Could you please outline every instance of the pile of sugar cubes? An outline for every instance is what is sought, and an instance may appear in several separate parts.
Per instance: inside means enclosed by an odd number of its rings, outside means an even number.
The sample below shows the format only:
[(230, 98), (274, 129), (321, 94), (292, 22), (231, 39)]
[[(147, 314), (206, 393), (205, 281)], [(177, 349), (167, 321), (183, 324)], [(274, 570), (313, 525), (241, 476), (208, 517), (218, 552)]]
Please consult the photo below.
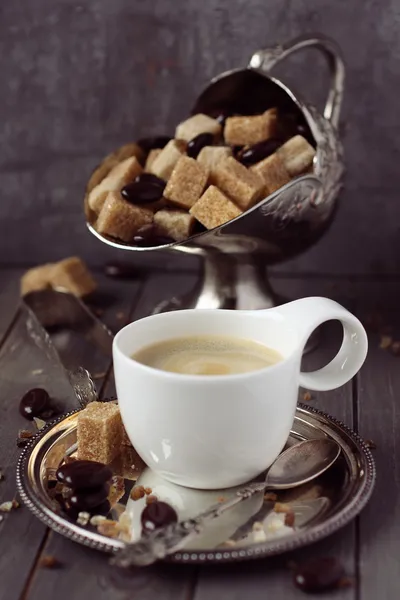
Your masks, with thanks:
[(284, 138), (279, 133), (279, 116), (276, 108), (271, 108), (261, 114), (246, 116), (232, 116), (216, 119), (201, 113), (192, 116), (177, 126), (174, 139), (164, 136), (148, 138), (124, 146), (107, 157), (96, 170), (88, 182), (85, 201), (94, 227), (101, 234), (136, 246), (156, 246), (172, 242), (181, 242), (197, 232), (215, 228), (237, 217), (286, 184), (293, 178), (312, 170), (315, 148), (300, 134)]

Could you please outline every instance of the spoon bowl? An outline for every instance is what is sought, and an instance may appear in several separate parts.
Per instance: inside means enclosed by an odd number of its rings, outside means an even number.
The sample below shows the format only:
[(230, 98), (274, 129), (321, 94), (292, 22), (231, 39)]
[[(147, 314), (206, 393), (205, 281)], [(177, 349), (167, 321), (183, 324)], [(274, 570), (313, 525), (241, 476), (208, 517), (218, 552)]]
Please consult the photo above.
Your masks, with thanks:
[[(264, 481), (252, 483), (245, 487), (238, 490), (234, 497), (210, 507), (195, 517), (164, 527), (158, 528), (154, 532), (127, 546), (118, 552), (112, 560), (112, 564), (123, 567), (148, 565), (173, 553), (185, 546), (188, 541), (204, 531), (205, 527), (242, 502), (267, 489), (287, 489), (302, 485), (321, 475), (333, 464), (340, 454), (340, 447), (334, 440), (322, 438), (303, 441), (290, 447), (279, 456), (270, 468)], [(272, 511), (273, 503), (270, 503)]]
[(288, 489), (302, 485), (314, 479), (319, 476), (329, 468), (336, 460), (340, 453), (340, 447), (334, 440), (328, 439), (311, 439), (296, 444), (280, 454), (267, 473), (265, 481), (266, 488), (271, 489)]

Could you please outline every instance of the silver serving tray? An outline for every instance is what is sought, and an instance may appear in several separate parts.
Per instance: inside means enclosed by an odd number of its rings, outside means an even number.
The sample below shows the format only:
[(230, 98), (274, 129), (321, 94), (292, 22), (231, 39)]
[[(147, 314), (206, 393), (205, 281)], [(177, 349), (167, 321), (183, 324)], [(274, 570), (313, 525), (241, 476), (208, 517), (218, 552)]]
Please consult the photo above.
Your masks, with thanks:
[[(347, 524), (362, 510), (371, 495), (375, 480), (375, 466), (371, 453), (359, 436), (337, 420), (315, 409), (300, 405), (297, 410), (288, 445), (305, 439), (327, 437), (336, 440), (341, 448), (341, 455), (331, 469), (312, 483), (278, 494), (279, 501), (290, 503), (296, 515), (295, 528), (277, 527), (277, 520), (284, 517), (271, 512), (271, 502), (264, 502), (261, 494), (240, 504), (235, 510), (215, 520), (205, 532), (191, 541), (185, 549), (170, 556), (171, 561), (185, 563), (207, 563), (228, 562), (275, 555), (304, 546), (326, 537)], [(124, 541), (103, 536), (90, 526), (82, 527), (60, 512), (47, 489), (47, 478), (62, 462), (66, 453), (76, 442), (77, 409), (45, 427), (22, 452), (17, 467), (17, 486), (21, 499), (42, 522), (58, 533), (88, 547), (114, 554), (125, 545)], [(114, 510), (128, 509), (133, 516), (135, 539), (140, 535), (140, 515), (145, 500), (134, 501), (129, 499), (129, 492), (135, 482), (151, 487), (159, 499), (168, 501), (174, 506), (181, 520), (194, 516), (220, 499), (234, 495), (237, 490), (204, 491), (192, 490), (171, 484), (158, 477), (136, 458), (132, 459), (133, 449), (130, 449), (130, 464), (135, 461), (135, 468), (124, 467), (126, 493)], [(252, 524), (256, 521), (263, 523), (266, 533), (264, 541), (256, 542)], [(122, 474), (122, 460), (115, 467), (115, 474)]]

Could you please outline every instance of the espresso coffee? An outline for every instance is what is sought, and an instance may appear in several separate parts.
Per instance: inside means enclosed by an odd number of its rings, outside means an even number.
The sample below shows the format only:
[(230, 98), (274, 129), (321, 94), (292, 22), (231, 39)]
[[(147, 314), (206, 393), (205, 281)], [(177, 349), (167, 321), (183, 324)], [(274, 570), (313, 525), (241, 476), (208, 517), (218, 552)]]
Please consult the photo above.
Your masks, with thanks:
[(192, 375), (226, 375), (244, 373), (262, 369), (280, 362), (283, 358), (277, 351), (255, 341), (227, 336), (203, 335), (174, 338), (152, 344), (141, 349), (131, 356), (135, 361), (148, 366), (168, 372)]

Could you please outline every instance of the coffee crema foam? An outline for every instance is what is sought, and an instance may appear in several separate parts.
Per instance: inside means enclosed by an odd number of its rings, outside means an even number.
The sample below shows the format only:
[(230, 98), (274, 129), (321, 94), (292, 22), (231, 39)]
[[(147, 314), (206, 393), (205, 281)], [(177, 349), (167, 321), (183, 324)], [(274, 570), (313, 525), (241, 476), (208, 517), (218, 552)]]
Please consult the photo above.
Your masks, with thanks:
[(226, 375), (244, 373), (262, 369), (280, 362), (283, 358), (277, 351), (262, 344), (254, 341), (235, 337), (204, 335), (173, 338), (144, 347), (132, 355), (133, 359), (142, 364), (168, 372), (191, 375)]

